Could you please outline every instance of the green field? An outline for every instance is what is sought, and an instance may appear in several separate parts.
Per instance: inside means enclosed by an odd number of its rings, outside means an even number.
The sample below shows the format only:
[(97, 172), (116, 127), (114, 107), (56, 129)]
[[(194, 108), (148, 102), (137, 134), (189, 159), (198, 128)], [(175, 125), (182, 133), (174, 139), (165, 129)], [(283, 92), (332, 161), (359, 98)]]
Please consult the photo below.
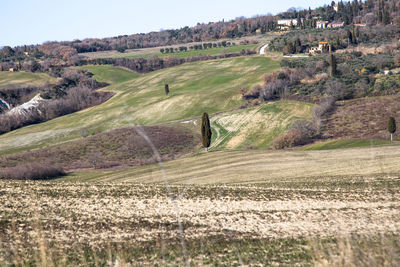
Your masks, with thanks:
[(143, 54), (133, 55), (129, 56), (129, 55), (125, 56), (124, 57), (122, 53), (120, 57), (133, 58), (137, 58), (141, 57), (148, 58), (155, 55), (161, 58), (168, 57), (186, 58), (194, 56), (203, 55), (215, 55), (225, 53), (241, 52), (243, 49), (246, 50), (251, 50), (255, 49), (258, 45), (259, 44), (251, 44), (249, 45), (242, 45), (227, 47), (222, 47), (214, 48), (203, 50), (195, 50), (183, 52), (165, 53), (158, 52), (158, 53)]
[(94, 74), (93, 78), (100, 82), (105, 82), (111, 84), (115, 84), (125, 82), (131, 80), (135, 78), (140, 77), (140, 74), (130, 71), (130, 70), (119, 67), (115, 67), (110, 65), (92, 65), (88, 66), (78, 67), (75, 68), (81, 69), (85, 69), (89, 71)]
[(79, 54), (88, 58), (94, 59), (99, 58), (149, 58), (152, 56), (157, 56), (161, 58), (171, 56), (169, 57), (185, 58), (193, 56), (204, 55), (215, 55), (225, 53), (241, 52), (243, 50), (255, 50), (260, 44), (249, 44), (247, 45), (240, 45), (225, 47), (219, 47), (202, 50), (190, 50), (185, 52), (163, 53), (160, 52), (160, 47), (156, 48), (148, 48), (142, 49), (126, 50), (123, 54), (115, 50), (109, 51), (83, 53)]
[(44, 73), (39, 73), (21, 72), (23, 71), (17, 72), (7, 72), (3, 71), (5, 72), (0, 72), (0, 89), (13, 88), (17, 87), (30, 86), (38, 86), (43, 85), (47, 82), (54, 82), (57, 80), (56, 79)]
[[(111, 86), (107, 87), (101, 90), (116, 92), (115, 96), (108, 101), (98, 106), (65, 116), (37, 125), (32, 125), (0, 136), (0, 154), (52, 144), (80, 137), (79, 132), (82, 128), (86, 128), (90, 134), (94, 134), (135, 124), (153, 125), (163, 123), (198, 117), (204, 112), (211, 114), (218, 112), (235, 109), (244, 103), (238, 91), (243, 86), (251, 86), (261, 82), (261, 77), (264, 73), (273, 71), (279, 68), (279, 62), (263, 57), (241, 57), (232, 59), (216, 60), (192, 63), (165, 69), (141, 75), (119, 68), (115, 68), (108, 66), (90, 66), (84, 67), (95, 74), (100, 81), (114, 82)], [(170, 87), (170, 93), (167, 98), (164, 93), (164, 83), (168, 83)]]
[(304, 150), (326, 150), (339, 149), (346, 148), (367, 147), (371, 147), (389, 145), (399, 145), (400, 143), (398, 142), (392, 142), (389, 140), (366, 139), (359, 139), (351, 138), (349, 139), (340, 139), (332, 140), (315, 144), (306, 147)]

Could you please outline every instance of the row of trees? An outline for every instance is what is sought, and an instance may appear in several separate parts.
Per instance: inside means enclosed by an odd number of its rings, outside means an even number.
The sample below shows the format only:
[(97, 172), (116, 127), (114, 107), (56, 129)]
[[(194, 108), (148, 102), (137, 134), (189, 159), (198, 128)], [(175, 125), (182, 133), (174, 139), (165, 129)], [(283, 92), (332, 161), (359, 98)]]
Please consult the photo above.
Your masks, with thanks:
[(168, 53), (181, 52), (185, 52), (189, 50), (203, 50), (220, 47), (226, 47), (233, 46), (237, 45), (233, 42), (225, 41), (221, 41), (223, 42), (214, 43), (208, 42), (210, 43), (206, 43), (194, 45), (188, 47), (186, 46), (182, 46), (174, 48), (171, 47), (167, 48), (161, 48), (160, 51), (162, 53)]

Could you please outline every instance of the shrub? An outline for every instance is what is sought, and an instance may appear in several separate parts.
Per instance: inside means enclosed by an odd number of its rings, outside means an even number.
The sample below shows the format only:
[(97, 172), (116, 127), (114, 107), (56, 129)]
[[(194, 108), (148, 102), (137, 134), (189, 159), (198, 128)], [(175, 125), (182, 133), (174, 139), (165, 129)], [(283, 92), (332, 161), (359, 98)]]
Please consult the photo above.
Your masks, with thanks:
[(291, 127), (287, 134), (279, 137), (273, 142), (273, 147), (276, 149), (281, 149), (293, 147), (306, 144), (312, 141), (316, 134), (317, 133), (313, 122), (302, 120), (298, 121), (295, 121)]
[(56, 178), (62, 176), (66, 174), (62, 168), (57, 166), (50, 166), (47, 164), (42, 164), (35, 163), (31, 164), (20, 165), (14, 167), (10, 167), (0, 170), (0, 179), (17, 180), (46, 180)]
[(296, 146), (296, 145), (301, 138), (301, 133), (293, 131), (291, 131), (284, 135), (277, 138), (273, 143), (273, 148), (276, 149), (281, 149), (288, 148)]

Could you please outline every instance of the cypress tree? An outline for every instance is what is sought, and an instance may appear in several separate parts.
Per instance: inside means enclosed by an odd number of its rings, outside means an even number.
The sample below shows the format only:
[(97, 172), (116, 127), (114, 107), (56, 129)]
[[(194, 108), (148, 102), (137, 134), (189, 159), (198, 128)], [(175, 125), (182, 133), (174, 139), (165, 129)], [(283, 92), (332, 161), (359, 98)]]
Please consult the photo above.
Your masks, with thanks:
[(332, 54), (329, 55), (330, 72), (331, 77), (336, 77), (337, 75), (337, 64), (335, 56)]
[(393, 135), (396, 131), (396, 123), (394, 118), (392, 117), (390, 117), (388, 121), (388, 130), (391, 135), (391, 141), (393, 141)]
[(169, 94), (169, 85), (167, 84), (165, 84), (165, 93), (167, 97)]
[(386, 6), (385, 6), (382, 12), (382, 21), (385, 25), (390, 24), (391, 20), (389, 12)]
[(208, 151), (208, 147), (210, 146), (211, 142), (211, 138), (212, 134), (210, 124), (209, 117), (207, 113), (203, 113), (202, 120), (201, 128), (202, 140), (203, 147), (207, 149), (205, 150)]

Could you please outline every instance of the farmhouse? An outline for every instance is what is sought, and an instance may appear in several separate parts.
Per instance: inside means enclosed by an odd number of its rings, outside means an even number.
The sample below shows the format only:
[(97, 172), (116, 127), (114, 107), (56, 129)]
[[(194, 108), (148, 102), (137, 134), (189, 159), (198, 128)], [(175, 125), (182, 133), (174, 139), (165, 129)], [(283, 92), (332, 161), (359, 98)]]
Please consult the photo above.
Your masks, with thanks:
[(344, 26), (344, 22), (331, 22), (333, 23), (329, 23), (327, 27), (328, 28), (337, 28), (342, 27)]
[(278, 20), (278, 25), (287, 26), (292, 26), (290, 25), (297, 26), (297, 19), (280, 19), (282, 20)]
[(326, 26), (330, 23), (327, 21), (317, 21), (316, 23), (316, 27), (319, 28), (323, 29), (326, 28), (328, 27)]
[(323, 53), (329, 51), (329, 43), (327, 42), (319, 42), (318, 46), (315, 47), (311, 47), (309, 53), (312, 54), (318, 54)]

